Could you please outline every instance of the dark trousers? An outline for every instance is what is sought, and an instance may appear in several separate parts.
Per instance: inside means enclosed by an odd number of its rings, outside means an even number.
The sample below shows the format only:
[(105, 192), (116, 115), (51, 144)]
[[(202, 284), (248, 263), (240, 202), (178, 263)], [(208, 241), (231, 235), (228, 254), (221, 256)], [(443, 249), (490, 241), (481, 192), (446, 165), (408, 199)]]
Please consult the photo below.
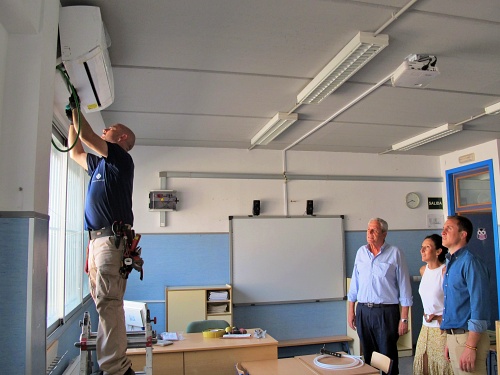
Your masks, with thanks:
[(376, 351), (387, 356), (393, 360), (392, 367), (388, 375), (399, 375), (397, 342), (399, 338), (398, 330), (400, 315), (399, 305), (389, 305), (381, 307), (369, 307), (358, 303), (356, 309), (356, 326), (358, 335), (360, 340), (365, 362), (369, 364), (371, 361), (372, 352)]

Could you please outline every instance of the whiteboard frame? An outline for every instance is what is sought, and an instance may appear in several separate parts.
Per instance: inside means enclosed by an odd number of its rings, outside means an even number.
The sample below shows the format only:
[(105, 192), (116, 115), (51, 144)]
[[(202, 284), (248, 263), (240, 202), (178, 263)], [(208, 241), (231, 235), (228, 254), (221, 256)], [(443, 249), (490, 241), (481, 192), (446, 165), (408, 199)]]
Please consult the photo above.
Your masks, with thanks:
[[(327, 215), (297, 216), (250, 216), (229, 216), (230, 251), (230, 278), (233, 289), (233, 305), (238, 306), (278, 304), (304, 303), (313, 302), (331, 301), (346, 300), (346, 276), (345, 253), (345, 241), (344, 220), (344, 215)], [(341, 276), (333, 276), (335, 280), (341, 280), (342, 296), (328, 298), (320, 297), (322, 298), (290, 299), (267, 301), (244, 302), (238, 301), (238, 297), (235, 291), (239, 286), (235, 284), (234, 273), (234, 228), (233, 226), (234, 220), (250, 220), (273, 219), (279, 219), (283, 220), (292, 219), (304, 219), (311, 220), (324, 218), (341, 219), (340, 224), (341, 233), (340, 233), (342, 242), (341, 246), (340, 253), (335, 252), (339, 259), (341, 267)], [(257, 265), (249, 265), (254, 267)], [(340, 271), (338, 268), (336, 272)]]

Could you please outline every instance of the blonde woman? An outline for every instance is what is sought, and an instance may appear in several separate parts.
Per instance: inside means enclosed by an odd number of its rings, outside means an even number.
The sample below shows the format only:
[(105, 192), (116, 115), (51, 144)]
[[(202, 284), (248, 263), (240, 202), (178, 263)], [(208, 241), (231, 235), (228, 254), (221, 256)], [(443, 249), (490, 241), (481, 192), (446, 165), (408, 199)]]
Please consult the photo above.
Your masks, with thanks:
[(446, 270), (445, 261), (445, 256), (447, 252), (447, 248), (442, 246), (442, 237), (436, 234), (432, 234), (424, 239), (420, 252), (422, 257), (422, 261), (427, 264), (420, 268), (421, 280), (419, 288), (419, 293), (421, 297), (424, 310), (422, 326), (417, 343), (413, 367), (413, 375), (453, 375), (453, 371), (450, 364), (445, 358), (444, 353), (446, 342), (446, 334), (441, 332), (440, 327), (444, 304), (443, 281), (444, 274)]

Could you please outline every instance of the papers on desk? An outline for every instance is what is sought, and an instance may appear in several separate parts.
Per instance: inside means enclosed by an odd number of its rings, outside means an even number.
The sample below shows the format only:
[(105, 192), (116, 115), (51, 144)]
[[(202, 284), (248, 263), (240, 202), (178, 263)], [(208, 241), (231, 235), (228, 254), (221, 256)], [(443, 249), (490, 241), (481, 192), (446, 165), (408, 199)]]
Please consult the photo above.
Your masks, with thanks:
[(172, 345), (173, 343), (172, 341), (166, 340), (157, 340), (157, 345), (159, 346), (163, 346)]
[(160, 334), (159, 335), (161, 340), (171, 341), (175, 341), (179, 340), (179, 338), (176, 332), (164, 332)]
[(229, 339), (246, 338), (250, 338), (251, 336), (251, 334), (249, 333), (245, 334), (226, 334), (221, 337), (224, 338)]
[(211, 301), (221, 301), (228, 300), (228, 291), (210, 291), (208, 300)]

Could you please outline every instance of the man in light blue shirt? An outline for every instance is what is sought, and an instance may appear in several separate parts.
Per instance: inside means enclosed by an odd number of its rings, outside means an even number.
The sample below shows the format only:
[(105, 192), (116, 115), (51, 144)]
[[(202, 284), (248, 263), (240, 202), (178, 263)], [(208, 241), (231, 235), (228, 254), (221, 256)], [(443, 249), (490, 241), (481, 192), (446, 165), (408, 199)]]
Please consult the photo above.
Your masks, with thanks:
[(389, 226), (385, 220), (378, 218), (373, 218), (368, 222), (367, 237), (367, 244), (358, 249), (355, 261), (348, 297), (349, 304), (348, 317), (348, 323), (350, 327), (358, 332), (366, 363), (370, 363), (373, 350), (389, 356), (394, 361), (389, 375), (399, 374), (397, 342), (400, 335), (408, 333), (408, 313), (413, 301), (409, 274), (406, 262), (400, 249), (385, 242)]
[(447, 268), (443, 283), (444, 297), (444, 308), (441, 327), (447, 334), (447, 344), (444, 355), (451, 360), (453, 370), (456, 375), (468, 373), (477, 374), (487, 374), (486, 359), (489, 349), (490, 342), (487, 332), (488, 321), (490, 317), (489, 300), (489, 276), (487, 268), (483, 261), (469, 251), (467, 245), (473, 233), (473, 226), (470, 220), (463, 216), (449, 216), (442, 231), (442, 242), (449, 250), (446, 263)]

